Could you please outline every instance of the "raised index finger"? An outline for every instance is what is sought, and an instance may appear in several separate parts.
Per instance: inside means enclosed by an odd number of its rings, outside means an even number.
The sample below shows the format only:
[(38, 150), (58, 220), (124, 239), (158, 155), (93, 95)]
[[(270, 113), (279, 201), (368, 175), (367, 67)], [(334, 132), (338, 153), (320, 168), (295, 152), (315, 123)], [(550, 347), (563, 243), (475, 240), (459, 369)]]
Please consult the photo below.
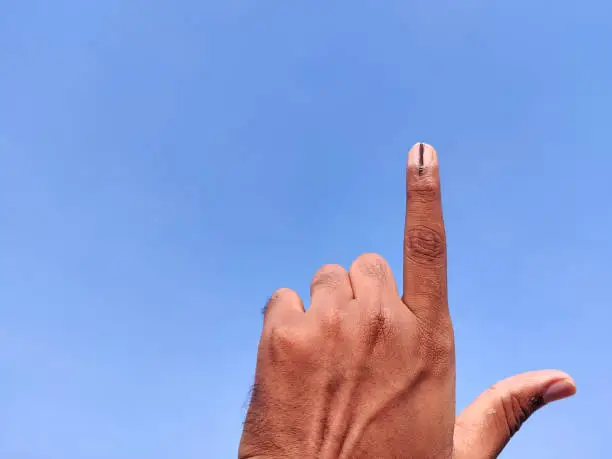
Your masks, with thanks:
[(407, 191), (406, 218), (404, 240), (404, 271), (403, 275), (404, 285), (403, 301), (419, 319), (430, 321), (448, 317), (446, 268), (447, 269), (445, 229), (442, 214), (439, 172), (437, 154), (434, 148), (427, 144), (419, 143), (411, 149), (408, 156), (407, 173)]

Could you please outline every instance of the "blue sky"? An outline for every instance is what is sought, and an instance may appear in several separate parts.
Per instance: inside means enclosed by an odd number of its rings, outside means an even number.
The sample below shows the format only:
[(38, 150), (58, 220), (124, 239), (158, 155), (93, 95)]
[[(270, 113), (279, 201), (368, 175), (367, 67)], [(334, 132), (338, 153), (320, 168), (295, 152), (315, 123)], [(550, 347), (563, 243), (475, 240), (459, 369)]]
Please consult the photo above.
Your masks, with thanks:
[(448, 237), (450, 298), (457, 339), (459, 408), (496, 380), (524, 370), (560, 367), (578, 381), (578, 396), (546, 408), (529, 420), (502, 458), (608, 458), (611, 396), (610, 294), (612, 163), (609, 142), (612, 96), (612, 5), (604, 1), (567, 2), (457, 2), (343, 1), (331, 2), (82, 0), (34, 1), (3, 0), (0, 11), (0, 456), (13, 459), (234, 458), (254, 367), (261, 308), (271, 292), (282, 285), (296, 289), (306, 299), (311, 275), (324, 263), (348, 264), (363, 251), (381, 252), (400, 276), (405, 152), (418, 140), (434, 144), (440, 156)]

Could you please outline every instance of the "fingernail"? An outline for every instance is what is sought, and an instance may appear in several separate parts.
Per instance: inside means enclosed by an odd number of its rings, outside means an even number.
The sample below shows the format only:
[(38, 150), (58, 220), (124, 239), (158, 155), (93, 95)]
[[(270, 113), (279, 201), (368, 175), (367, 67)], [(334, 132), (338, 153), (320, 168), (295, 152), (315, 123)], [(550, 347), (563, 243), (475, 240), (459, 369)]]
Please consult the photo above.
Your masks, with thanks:
[(543, 396), (543, 400), (545, 404), (550, 403), (574, 395), (576, 392), (576, 386), (574, 382), (568, 379), (564, 379), (553, 383), (544, 391)]
[(425, 168), (433, 163), (436, 158), (436, 153), (434, 149), (430, 145), (423, 143), (418, 143), (410, 150), (409, 155), (408, 161), (409, 165), (418, 167), (419, 175), (421, 175)]

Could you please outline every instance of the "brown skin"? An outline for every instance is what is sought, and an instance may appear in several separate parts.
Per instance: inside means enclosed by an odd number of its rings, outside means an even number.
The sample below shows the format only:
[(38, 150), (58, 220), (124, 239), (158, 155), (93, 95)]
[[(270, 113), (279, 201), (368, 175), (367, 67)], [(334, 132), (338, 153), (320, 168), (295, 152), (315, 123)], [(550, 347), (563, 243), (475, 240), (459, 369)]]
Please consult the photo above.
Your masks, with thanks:
[(272, 297), (266, 307), (252, 398), (245, 422), (239, 452), (240, 459), (304, 458), (331, 459), (390, 458), (439, 459), (478, 459), (495, 458), (524, 421), (543, 404), (575, 394), (575, 385), (567, 374), (554, 370), (525, 373), (501, 382), (486, 391), (456, 418), (455, 413), (455, 356), (453, 330), (447, 302), (446, 243), (442, 211), (437, 153), (430, 145), (418, 144), (410, 150), (407, 168), (407, 203), (404, 245), (403, 296), (399, 295), (393, 274), (383, 258), (375, 254), (360, 255), (347, 272), (338, 265), (324, 265), (315, 275), (311, 285), (311, 306), (306, 312), (298, 294), (288, 289), (280, 289)]

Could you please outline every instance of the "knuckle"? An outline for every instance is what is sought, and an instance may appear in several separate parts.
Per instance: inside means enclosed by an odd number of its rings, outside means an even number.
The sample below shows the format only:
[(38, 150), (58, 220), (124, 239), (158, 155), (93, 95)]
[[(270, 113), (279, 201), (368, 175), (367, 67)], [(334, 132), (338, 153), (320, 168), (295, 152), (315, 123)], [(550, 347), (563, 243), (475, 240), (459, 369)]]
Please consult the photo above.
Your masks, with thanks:
[(270, 331), (268, 335), (267, 344), (271, 360), (276, 362), (284, 360), (302, 352), (309, 346), (303, 334), (295, 327), (284, 324), (271, 327)]
[(438, 181), (428, 176), (421, 176), (420, 178), (411, 182), (409, 190), (409, 197), (411, 202), (427, 204), (436, 201), (440, 199), (440, 185)]
[(454, 334), (452, 329), (452, 325), (441, 327), (421, 326), (420, 341), (421, 353), (422, 357), (430, 363), (430, 367), (433, 373), (445, 374), (454, 367), (455, 353), (455, 349)]
[(300, 302), (299, 296), (292, 290), (288, 288), (280, 288), (275, 291), (270, 297), (267, 302), (262, 311), (264, 316), (265, 317), (270, 310), (274, 307), (282, 303), (296, 301)]
[(436, 334), (436, 338), (434, 339), (435, 347), (437, 354), (446, 358), (453, 356), (455, 352), (455, 348), (454, 337), (452, 331), (448, 331), (450, 332), (438, 333)]
[(512, 393), (511, 392), (507, 392), (502, 395), (503, 412), (504, 411), (506, 421), (510, 435), (514, 435), (531, 414), (521, 400)]
[(390, 270), (386, 261), (383, 257), (375, 253), (367, 253), (359, 256), (353, 263), (350, 271), (357, 271), (364, 275), (371, 277), (380, 281), (384, 281), (389, 274)]
[(342, 310), (338, 308), (334, 307), (328, 307), (321, 315), (321, 321), (323, 330), (326, 335), (339, 335), (344, 319), (344, 314)]
[(323, 266), (318, 270), (313, 278), (311, 285), (311, 292), (317, 288), (336, 288), (343, 280), (347, 274), (344, 268), (338, 265), (333, 264), (329, 264)]
[(404, 241), (407, 258), (418, 264), (439, 264), (443, 262), (445, 251), (445, 238), (443, 232), (425, 225), (418, 225), (408, 229)]
[[(415, 287), (416, 292), (406, 297), (405, 300), (408, 304), (430, 311), (440, 318), (436, 320), (449, 320), (448, 307), (448, 299), (446, 289), (446, 281), (440, 276), (424, 276), (418, 277), (418, 283)], [(427, 324), (436, 329), (436, 324)], [(448, 326), (447, 322), (441, 325)]]
[(539, 406), (538, 406), (541, 401), (536, 398), (529, 398), (521, 397), (508, 389), (504, 389), (494, 384), (489, 390), (498, 401), (497, 403), (500, 409), (500, 415), (498, 419), (501, 428), (507, 432), (508, 438), (512, 437)]

